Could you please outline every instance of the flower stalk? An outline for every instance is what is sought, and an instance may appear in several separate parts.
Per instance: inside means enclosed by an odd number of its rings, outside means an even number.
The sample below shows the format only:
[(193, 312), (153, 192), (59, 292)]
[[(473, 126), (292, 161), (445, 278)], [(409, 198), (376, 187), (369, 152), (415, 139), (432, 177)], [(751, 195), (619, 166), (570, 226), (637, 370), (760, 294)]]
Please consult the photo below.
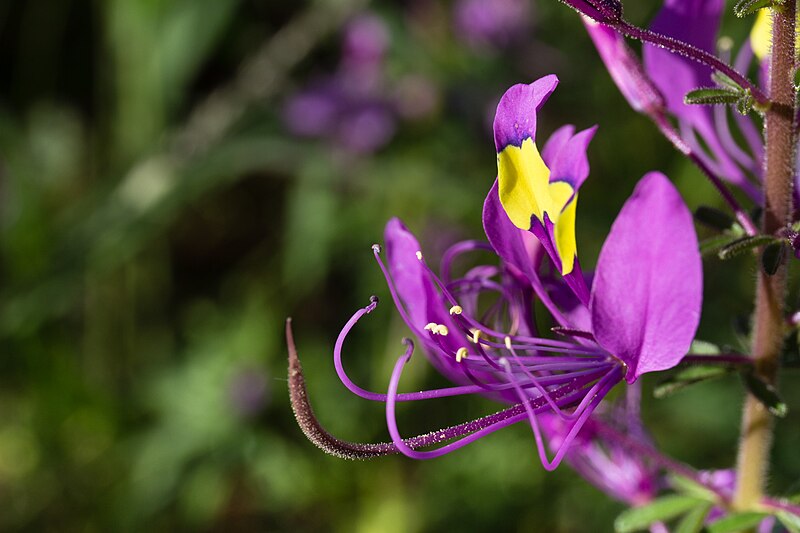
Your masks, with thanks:
[[(795, 32), (796, 3), (791, 1), (773, 9), (771, 66), (769, 90), (772, 104), (765, 114), (765, 130), (766, 146), (764, 183), (765, 205), (762, 227), (764, 235), (776, 234), (791, 221), (792, 190), (795, 162), (795, 134), (794, 130), (796, 89), (794, 85), (795, 57)], [(767, 409), (749, 393), (744, 404), (737, 471), (737, 488), (734, 498), (734, 506), (739, 509), (752, 509), (763, 497), (769, 462), (769, 454), (772, 438), (772, 418)], [(783, 336), (783, 307), (786, 285), (786, 266), (782, 265), (772, 277), (760, 271), (757, 280), (755, 311), (753, 323), (752, 351), (756, 373), (774, 386), (776, 381)]]

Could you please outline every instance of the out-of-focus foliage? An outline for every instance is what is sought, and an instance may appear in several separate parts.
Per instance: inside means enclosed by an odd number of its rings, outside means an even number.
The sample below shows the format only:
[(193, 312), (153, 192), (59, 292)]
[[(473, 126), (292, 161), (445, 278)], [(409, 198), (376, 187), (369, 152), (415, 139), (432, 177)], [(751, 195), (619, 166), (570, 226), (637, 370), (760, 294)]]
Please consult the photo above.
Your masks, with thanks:
[[(529, 431), (520, 425), (435, 462), (418, 463), (399, 457), (355, 464), (325, 456), (306, 441), (293, 421), (286, 392), (283, 320), (292, 315), (313, 401), (322, 422), (343, 439), (386, 440), (381, 406), (353, 398), (337, 381), (329, 353), (341, 324), (374, 293), (387, 294), (370, 252), (389, 216), (401, 216), (422, 238), (432, 258), (457, 237), (480, 238), (480, 208), (496, 171), (489, 125), (493, 105), (508, 85), (556, 72), (562, 83), (540, 120), (546, 134), (562, 123), (602, 126), (590, 150), (592, 174), (583, 190), (578, 235), (583, 258), (595, 258), (614, 215), (643, 172), (660, 168), (677, 182), (690, 205), (718, 203), (712, 190), (618, 95), (573, 12), (553, 0), (497, 2), (500, 14), (476, 2), (325, 0), (282, 2), (266, 0), (116, 0), (104, 2), (39, 0), (0, 3), (0, 445), (0, 530), (434, 531), (469, 530), (587, 531), (587, 523), (606, 530), (621, 509), (564, 467), (546, 476), (536, 460)], [(727, 378), (645, 405), (646, 422), (666, 450), (703, 468), (725, 468), (733, 463), (740, 396), (737, 380)], [(371, 97), (382, 106), (385, 142), (359, 150), (341, 144), (342, 132), (296, 137), (286, 111), (294, 97), (322, 86), (348, 114)], [(387, 305), (361, 324), (347, 344), (347, 365), (363, 384), (384, 390), (404, 331)], [(736, 346), (739, 341), (727, 316), (748, 313), (752, 279), (707, 263), (706, 309), (701, 334), (707, 340)], [(385, 47), (369, 78), (354, 77), (341, 41), (366, 8), (385, 29)], [(444, 400), (400, 415), (408, 432), (427, 430), (490, 411), (490, 403)], [(773, 487), (784, 492), (799, 489), (788, 473), (800, 471), (798, 414), (779, 420)], [(419, 357), (408, 370), (409, 387), (439, 380)], [(630, 17), (645, 20), (658, 6), (638, 4), (630, 7)], [(788, 405), (798, 405), (797, 387), (785, 387)], [(352, 126), (361, 133), (375, 114)]]

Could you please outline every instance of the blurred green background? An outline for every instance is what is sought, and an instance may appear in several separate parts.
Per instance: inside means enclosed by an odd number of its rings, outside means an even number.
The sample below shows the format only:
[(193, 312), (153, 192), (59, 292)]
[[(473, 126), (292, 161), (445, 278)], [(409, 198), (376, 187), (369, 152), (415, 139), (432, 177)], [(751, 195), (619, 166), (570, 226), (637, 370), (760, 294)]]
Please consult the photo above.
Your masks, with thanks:
[[(292, 315), (312, 401), (321, 421), (336, 435), (349, 440), (387, 440), (382, 406), (353, 397), (336, 379), (330, 351), (343, 322), (372, 295), (389, 296), (370, 252), (389, 216), (400, 216), (417, 233), (430, 260), (458, 238), (479, 238), (481, 203), (494, 178), (495, 156), (489, 128), (494, 103), (509, 85), (556, 72), (562, 83), (540, 116), (540, 136), (566, 123), (601, 127), (589, 150), (592, 173), (581, 194), (577, 234), (584, 265), (592, 265), (615, 214), (643, 172), (658, 168), (673, 177), (691, 206), (720, 204), (711, 188), (618, 94), (575, 14), (554, 0), (497, 3), (506, 15), (478, 12), (466, 2), (331, 0), (33, 0), (0, 2), (0, 492), (0, 529), (7, 531), (486, 531), (604, 531), (623, 507), (579, 479), (567, 466), (547, 475), (538, 463), (530, 430), (520, 424), (434, 462), (415, 462), (401, 456), (353, 463), (326, 456), (305, 439), (293, 420), (287, 394), (284, 319)], [(645, 419), (663, 449), (700, 468), (726, 468), (734, 462), (741, 388), (733, 376), (656, 402), (645, 394)], [(733, 320), (748, 314), (754, 275), (747, 259), (729, 264), (708, 260), (701, 338), (742, 349)], [(346, 363), (362, 385), (382, 391), (406, 332), (389, 304), (360, 323), (346, 345)], [(488, 401), (472, 398), (403, 406), (400, 423), (410, 435), (495, 411)], [(771, 487), (777, 492), (798, 491), (800, 432), (797, 410), (778, 423)], [(403, 381), (406, 389), (444, 384), (418, 356)], [(659, 3), (625, 5), (633, 21), (647, 22)], [(791, 407), (799, 405), (798, 379), (787, 376), (784, 385)], [(740, 39), (748, 29), (731, 18), (725, 33)], [(347, 40), (360, 20), (363, 32)], [(315, 101), (323, 111), (306, 116)], [(318, 125), (319, 113), (336, 116)]]

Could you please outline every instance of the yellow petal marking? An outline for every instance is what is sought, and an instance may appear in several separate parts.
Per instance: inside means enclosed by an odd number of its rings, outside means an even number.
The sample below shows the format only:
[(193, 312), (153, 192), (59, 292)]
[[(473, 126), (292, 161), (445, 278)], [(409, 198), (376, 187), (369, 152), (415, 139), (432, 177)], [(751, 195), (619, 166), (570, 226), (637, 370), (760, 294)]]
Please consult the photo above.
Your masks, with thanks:
[(750, 34), (750, 43), (754, 53), (759, 60), (762, 60), (769, 55), (771, 44), (771, 28), (772, 24), (771, 17), (769, 13), (769, 9), (761, 9), (758, 14)]
[(532, 139), (526, 139), (520, 147), (510, 145), (498, 154), (498, 176), (500, 201), (511, 222), (517, 227), (524, 230), (530, 230), (531, 215), (536, 217), (543, 224), (545, 212), (554, 226), (555, 245), (562, 262), (562, 275), (569, 274), (573, 269), (576, 252), (575, 223), (577, 196), (569, 183), (560, 181), (550, 183), (550, 173)]
[[(759, 11), (755, 22), (751, 30), (750, 37), (750, 43), (756, 57), (761, 61), (768, 57), (771, 51), (772, 25), (772, 19), (769, 8), (764, 8)], [(796, 52), (800, 51), (800, 37), (798, 37), (795, 48)], [(797, 16), (798, 23), (800, 21), (800, 12)]]
[(566, 275), (572, 272), (577, 251), (575, 228), (577, 200), (577, 193), (572, 197), (573, 191), (571, 186), (564, 182), (556, 182), (551, 184), (551, 189), (557, 187), (565, 192), (567, 204), (561, 213), (558, 219), (558, 223), (554, 225), (554, 235), (558, 252), (562, 262), (561, 275)]
[(511, 145), (504, 148), (498, 155), (498, 169), (499, 195), (501, 203), (512, 223), (517, 227), (524, 230), (529, 230), (531, 226), (530, 219), (532, 215), (543, 221), (543, 212), (554, 213), (554, 206), (549, 191), (549, 182), (550, 172), (542, 159), (536, 146), (532, 139), (528, 138), (518, 147)]

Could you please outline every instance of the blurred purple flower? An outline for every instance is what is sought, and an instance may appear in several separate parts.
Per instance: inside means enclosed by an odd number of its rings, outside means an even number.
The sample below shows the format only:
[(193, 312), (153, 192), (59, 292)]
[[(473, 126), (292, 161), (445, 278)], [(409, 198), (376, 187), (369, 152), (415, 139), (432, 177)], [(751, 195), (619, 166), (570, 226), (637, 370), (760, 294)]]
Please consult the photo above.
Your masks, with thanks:
[(231, 404), (235, 412), (241, 416), (246, 417), (251, 417), (259, 413), (266, 405), (269, 392), (266, 376), (263, 371), (255, 367), (248, 367), (238, 369), (229, 381), (228, 392)]
[(530, 20), (531, 16), (530, 3), (526, 0), (458, 0), (454, 7), (454, 23), (456, 36), (470, 46), (480, 49), (505, 48), (519, 42), (530, 29)]
[(381, 18), (371, 13), (365, 13), (356, 17), (347, 24), (344, 34), (342, 56), (342, 61), (345, 68), (360, 68), (364, 66), (381, 65), (390, 42), (390, 37), (388, 29)]
[(290, 132), (301, 137), (326, 139), (334, 145), (352, 153), (363, 154), (374, 152), (388, 143), (396, 131), (397, 111), (393, 102), (383, 95), (384, 74), (383, 69), (383, 60), (389, 41), (388, 29), (379, 17), (367, 13), (354, 18), (345, 28), (341, 61), (336, 74), (294, 94), (286, 103), (284, 109), (284, 120)]

